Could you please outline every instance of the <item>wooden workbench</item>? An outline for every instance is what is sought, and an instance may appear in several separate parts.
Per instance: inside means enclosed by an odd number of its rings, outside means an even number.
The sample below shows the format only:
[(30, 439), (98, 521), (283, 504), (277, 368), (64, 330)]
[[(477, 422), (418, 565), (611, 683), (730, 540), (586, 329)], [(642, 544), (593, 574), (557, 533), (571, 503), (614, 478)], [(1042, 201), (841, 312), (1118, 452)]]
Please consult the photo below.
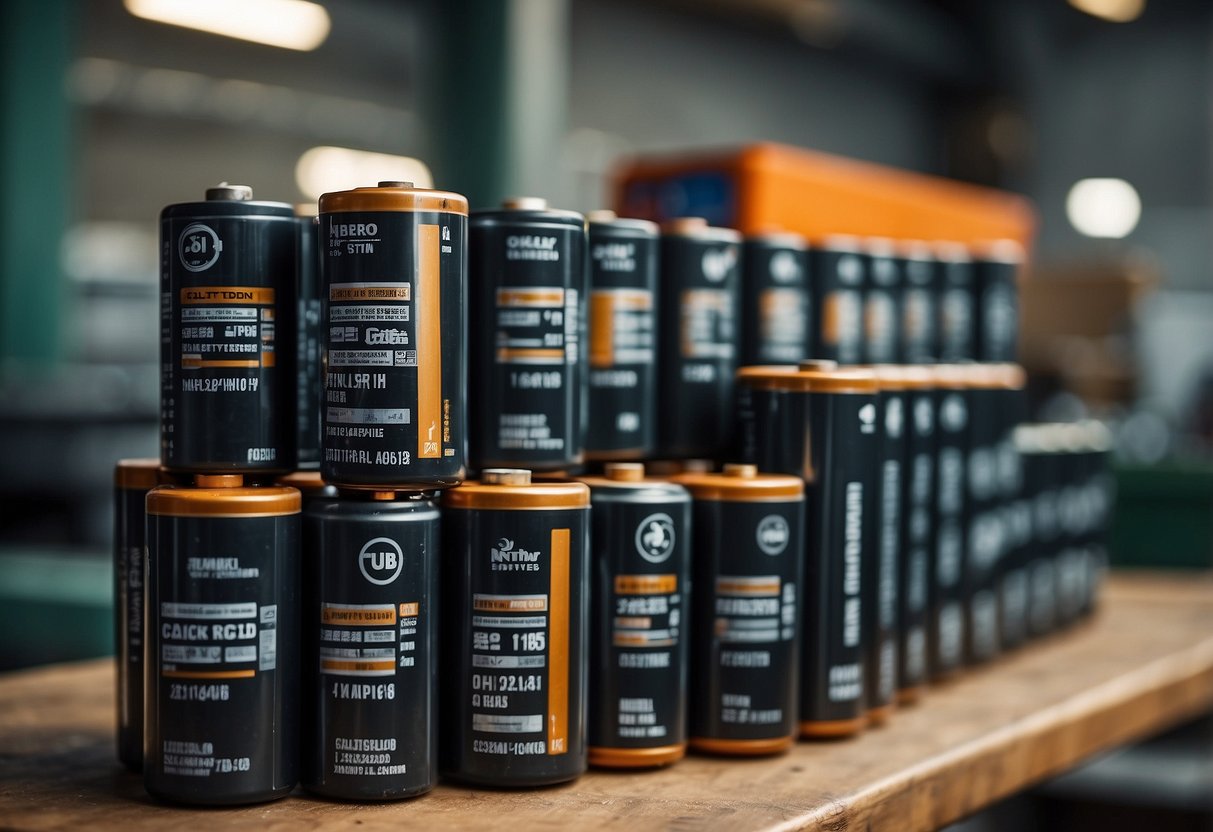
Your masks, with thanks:
[(920, 705), (897, 712), (890, 723), (857, 739), (825, 744), (799, 743), (790, 754), (775, 759), (733, 760), (692, 757), (667, 770), (638, 774), (593, 773), (568, 786), (520, 792), (496, 792), (443, 786), (411, 802), (372, 805), (328, 803), (299, 793), (276, 803), (246, 808), (196, 811), (156, 804), (143, 793), (140, 778), (118, 767), (113, 752), (113, 674), (110, 660), (53, 667), (0, 676), (0, 827), (17, 829), (116, 828), (128, 832), (180, 824), (184, 828), (397, 830), (405, 823), (417, 828), (606, 828), (624, 830), (873, 829), (924, 830), (941, 826), (1105, 750), (1213, 709), (1213, 580), (1208, 575), (1172, 577), (1143, 574), (1115, 577), (1106, 591), (1104, 607), (1094, 620), (930, 692)]

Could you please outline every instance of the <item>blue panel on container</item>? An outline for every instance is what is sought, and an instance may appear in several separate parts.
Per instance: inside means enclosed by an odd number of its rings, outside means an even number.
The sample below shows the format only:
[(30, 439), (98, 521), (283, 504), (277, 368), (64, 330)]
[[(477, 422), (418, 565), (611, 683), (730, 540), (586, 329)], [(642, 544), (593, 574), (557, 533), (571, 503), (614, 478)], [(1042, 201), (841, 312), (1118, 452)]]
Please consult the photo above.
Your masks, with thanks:
[(624, 202), (629, 206), (642, 206), (647, 217), (660, 222), (680, 217), (703, 217), (712, 226), (734, 227), (736, 223), (736, 187), (730, 174), (714, 171), (680, 175), (657, 181), (634, 181), (627, 185)]

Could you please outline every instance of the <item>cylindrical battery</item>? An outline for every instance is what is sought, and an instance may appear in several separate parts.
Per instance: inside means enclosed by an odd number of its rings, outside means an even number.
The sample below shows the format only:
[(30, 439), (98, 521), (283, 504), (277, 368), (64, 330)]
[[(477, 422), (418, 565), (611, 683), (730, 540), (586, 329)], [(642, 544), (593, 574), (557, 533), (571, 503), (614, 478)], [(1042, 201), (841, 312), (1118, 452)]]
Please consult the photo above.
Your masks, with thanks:
[(1084, 476), (1085, 431), (1080, 423), (1062, 423), (1051, 426), (1058, 443), (1057, 463), (1058, 477), (1057, 490), (1058, 544), (1054, 560), (1056, 581), (1057, 623), (1063, 627), (1074, 623), (1079, 617), (1084, 604), (1086, 589), (1084, 585), (1088, 575), (1086, 545), (1089, 524)]
[(659, 322), (658, 453), (670, 457), (717, 457), (723, 449), (732, 421), (733, 376), (736, 368), (740, 295), (740, 234), (730, 229), (708, 227), (704, 220), (684, 218), (664, 226), (661, 240)]
[(801, 654), (799, 722), (802, 737), (844, 736), (861, 731), (866, 723), (864, 696), (864, 644), (862, 598), (863, 567), (869, 560), (868, 547), (874, 547), (877, 436), (877, 382), (873, 371), (857, 367), (838, 368), (827, 362), (804, 362), (800, 369), (793, 367), (748, 367), (738, 372), (740, 457), (766, 471), (795, 474), (806, 482), (805, 610)]
[(1015, 441), (1022, 460), (1024, 494), (1031, 504), (1031, 538), (1024, 552), (1024, 566), (1028, 579), (1027, 629), (1029, 637), (1039, 637), (1054, 631), (1058, 621), (1058, 585), (1055, 559), (1060, 535), (1060, 520), (1058, 510), (1060, 459), (1060, 444), (1053, 424), (1033, 424), (1019, 426), (1015, 432)]
[(115, 465), (114, 476), (113, 593), (115, 638), (117, 726), (117, 757), (127, 768), (137, 772), (142, 767), (143, 723), (144, 556), (146, 541), (145, 499), (148, 492), (163, 482), (159, 459), (122, 459)]
[(612, 212), (591, 212), (588, 218), (589, 274), (588, 418), (585, 445), (588, 460), (635, 459), (650, 455), (656, 444), (656, 333), (655, 329), (658, 277), (658, 225), (642, 220), (616, 218)]
[(437, 652), (440, 541), (438, 508), (432, 498), (389, 492), (347, 492), (342, 498), (312, 501), (304, 517), (304, 713), (302, 784), (313, 793), (341, 799), (372, 800), (407, 798), (429, 791), (437, 781)]
[(567, 469), (583, 462), (586, 424), (586, 360), (584, 344), (587, 327), (587, 254), (585, 218), (577, 212), (549, 209), (544, 199), (522, 198), (507, 201), (501, 209), (473, 212), (470, 221), (470, 296), (469, 389), (474, 392), (469, 449), (473, 469), (516, 465), (535, 470)]
[(224, 184), (206, 191), (206, 201), (168, 205), (161, 214), (161, 462), (169, 470), (185, 473), (226, 471), (256, 473), (291, 471), (296, 467), (295, 351), (297, 224), (290, 204), (252, 200), (251, 188)]
[(903, 264), (892, 241), (884, 238), (873, 238), (865, 241), (865, 252), (867, 256), (867, 270), (864, 291), (864, 360), (871, 364), (893, 363), (901, 360), (904, 279)]
[(147, 622), (145, 665), (144, 784), (153, 796), (186, 803), (219, 805), (257, 802), (284, 796), (297, 784), (299, 748), (299, 532), (300, 493), (289, 487), (243, 487), (240, 475), (199, 475), (193, 488), (160, 487), (148, 493)]
[(902, 244), (898, 255), (904, 279), (903, 304), (901, 326), (901, 357), (904, 362), (912, 364), (923, 364), (933, 361), (938, 342), (938, 300), (936, 286), (936, 265), (930, 245), (920, 241), (909, 241)]
[(693, 495), (692, 532), (697, 546), (692, 565), (692, 645), (689, 692), (689, 728), (691, 748), (704, 752), (741, 757), (786, 752), (795, 739), (800, 615), (802, 603), (804, 520), (804, 483), (796, 477), (759, 474), (754, 465), (726, 465), (721, 474), (685, 474), (675, 479)]
[(324, 395), (321, 363), (322, 347), (322, 296), (320, 276), (319, 225), (314, 204), (296, 206), (295, 210), (298, 227), (297, 269), (296, 360), (297, 377), (296, 386), (296, 403), (298, 468), (311, 470), (319, 467), (321, 452), (321, 402)]
[(587, 764), (585, 727), (587, 683), (589, 488), (581, 483), (531, 483), (528, 470), (487, 469), (479, 482), (469, 482), (442, 494), (444, 551), (442, 683), (446, 699), (441, 712), (440, 768), (444, 775), (467, 783), (499, 787), (541, 786), (572, 780), (584, 772)]
[(330, 193), (319, 198), (324, 336), (323, 474), (326, 481), (345, 487), (375, 490), (387, 487), (417, 490), (458, 483), (465, 475), (466, 374), (464, 356), (464, 299), (467, 269), (467, 199), (459, 194), (415, 188), (408, 182), (382, 182), (377, 186)]
[(934, 546), (929, 597), (928, 654), (929, 676), (936, 681), (957, 672), (963, 663), (965, 638), (964, 584), (962, 579), (966, 548), (966, 507), (968, 500), (968, 488), (966, 482), (970, 417), (969, 395), (965, 365), (934, 364), (936, 425), (935, 490), (936, 497)]
[(966, 246), (952, 242), (941, 242), (936, 245), (937, 327), (937, 345), (933, 355), (939, 362), (950, 363), (972, 360), (976, 357), (974, 291), (975, 287), (974, 264)]
[(865, 320), (863, 290), (866, 278), (866, 261), (858, 238), (847, 236), (830, 236), (812, 244), (809, 251), (810, 295), (810, 358), (836, 361), (842, 364), (857, 364), (864, 360), (864, 330)]
[(999, 364), (994, 367), (998, 383), (994, 408), (999, 425), (999, 435), (997, 456), (998, 508), (1002, 518), (1002, 545), (995, 574), (998, 611), (999, 649), (1004, 651), (1022, 644), (1026, 637), (1026, 623), (1028, 584), (1021, 556), (1022, 549), (1030, 537), (1031, 523), (1030, 508), (1022, 495), (1022, 463), (1014, 441), (1014, 430), (1027, 417), (1026, 374), (1022, 368), (1013, 364)]
[(906, 366), (902, 371), (905, 393), (906, 452), (902, 480), (901, 532), (898, 567), (898, 629), (897, 682), (899, 702), (915, 702), (927, 680), (927, 622), (935, 517), (935, 428), (934, 375), (926, 366)]
[(741, 365), (794, 364), (808, 358), (810, 309), (807, 243), (799, 235), (788, 233), (768, 233), (746, 237), (743, 245), (740, 342), (740, 361)]
[(974, 253), (975, 306), (974, 311), (974, 342), (977, 360), (985, 362), (1012, 362), (1017, 360), (1019, 312), (1017, 277), (1025, 262), (1024, 248), (1015, 240), (1003, 239), (978, 246)]
[(584, 478), (591, 491), (591, 603), (588, 743), (590, 765), (614, 768), (647, 767), (671, 763), (683, 758), (686, 746), (686, 697), (690, 633), (688, 629), (691, 543), (691, 499), (684, 487), (644, 477), (644, 466), (638, 463), (608, 463), (604, 476)]
[(1086, 615), (1092, 613), (1098, 605), (1099, 595), (1109, 562), (1106, 540), (1110, 515), (1115, 497), (1115, 484), (1109, 465), (1112, 443), (1111, 433), (1104, 424), (1096, 420), (1087, 420), (1082, 423), (1084, 434), (1083, 485), (1087, 501), (1089, 521), (1084, 538), (1084, 547), (1086, 551), (1084, 589), (1080, 614)]

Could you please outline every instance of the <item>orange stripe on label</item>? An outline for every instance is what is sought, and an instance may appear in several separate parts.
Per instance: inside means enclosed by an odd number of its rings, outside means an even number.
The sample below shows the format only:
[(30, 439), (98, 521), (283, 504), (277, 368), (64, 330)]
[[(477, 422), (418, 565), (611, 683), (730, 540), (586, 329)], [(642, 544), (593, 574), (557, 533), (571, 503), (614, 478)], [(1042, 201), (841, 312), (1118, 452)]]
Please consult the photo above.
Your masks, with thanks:
[(417, 368), (417, 457), (425, 459), (442, 458), (441, 347), (440, 229), (438, 225), (418, 225), (417, 252), (418, 262), (417, 295), (414, 311), (416, 316)]
[(564, 290), (560, 288), (550, 289), (533, 288), (529, 289), (498, 289), (496, 295), (497, 306), (515, 306), (564, 307)]
[(541, 612), (547, 610), (547, 601), (542, 598), (482, 598), (474, 598), (473, 609), (480, 612)]
[(508, 362), (513, 360), (542, 359), (563, 362), (565, 358), (564, 349), (521, 348), (523, 349), (499, 348), (497, 352), (497, 362)]
[(553, 755), (568, 753), (567, 731), (568, 727), (570, 608), (570, 529), (564, 528), (551, 531), (551, 556), (549, 640), (548, 753)]
[(369, 671), (392, 671), (396, 669), (394, 660), (390, 659), (377, 661), (341, 660), (321, 659), (321, 670)]
[(184, 305), (254, 305), (273, 304), (275, 300), (275, 292), (274, 288), (246, 287), (201, 286), (180, 289), (180, 302)]
[(168, 670), (162, 672), (163, 678), (194, 679), (224, 679), (251, 678), (255, 677), (256, 672), (250, 668), (245, 670), (217, 671), (202, 671)]
[(402, 618), (415, 617), (419, 615), (420, 607), (419, 602), (408, 602), (399, 604), (399, 616)]
[(591, 295), (590, 306), (589, 336), (590, 334), (589, 361), (591, 367), (604, 368), (613, 366), (614, 295), (609, 292), (596, 292)]
[(339, 285), (330, 287), (330, 301), (410, 301), (412, 296), (411, 285), (407, 284), (402, 286), (361, 286)]
[(377, 626), (392, 625), (396, 622), (395, 609), (392, 605), (381, 608), (360, 609), (353, 608), (326, 607), (322, 609), (322, 623), (350, 626)]
[(275, 352), (271, 351), (263, 351), (261, 354), (261, 367), (274, 367), (276, 363)]
[[(262, 362), (258, 360), (236, 359), (218, 360), (207, 360), (182, 357), (182, 368), (187, 369), (220, 368), (257, 368), (263, 366)], [(272, 361), (264, 366), (272, 366)]]
[(616, 594), (625, 595), (649, 595), (674, 593), (677, 588), (677, 576), (673, 574), (661, 574), (659, 575), (617, 575), (614, 580), (614, 590)]
[(723, 581), (718, 581), (716, 587), (717, 593), (731, 595), (774, 596), (780, 596), (780, 583), (776, 581), (768, 583), (738, 583)]

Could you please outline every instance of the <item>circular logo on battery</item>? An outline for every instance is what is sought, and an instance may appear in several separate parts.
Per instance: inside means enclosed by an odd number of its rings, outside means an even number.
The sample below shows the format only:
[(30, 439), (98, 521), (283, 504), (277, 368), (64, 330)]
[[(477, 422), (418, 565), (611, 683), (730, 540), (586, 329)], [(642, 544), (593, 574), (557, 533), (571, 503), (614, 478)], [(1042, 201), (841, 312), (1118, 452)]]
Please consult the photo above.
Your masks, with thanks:
[(392, 583), (399, 577), (403, 563), (403, 554), (399, 545), (389, 538), (379, 537), (367, 541), (361, 549), (358, 560), (359, 569), (368, 582), (377, 585), (387, 585)]
[(179, 236), (178, 249), (179, 257), (184, 267), (191, 272), (202, 272), (214, 265), (223, 249), (222, 241), (214, 230), (205, 224), (195, 223), (186, 227)]
[(644, 559), (652, 563), (662, 563), (669, 558), (675, 543), (675, 527), (672, 519), (667, 513), (654, 513), (643, 519), (637, 527), (634, 539), (637, 550)]
[(801, 268), (794, 254), (788, 251), (780, 251), (773, 255), (770, 264), (770, 274), (774, 281), (780, 283), (788, 283), (798, 280), (801, 276)]
[(768, 515), (759, 522), (756, 532), (756, 538), (759, 548), (765, 553), (772, 556), (780, 555), (787, 547), (790, 537), (790, 530), (787, 520), (781, 515)]

